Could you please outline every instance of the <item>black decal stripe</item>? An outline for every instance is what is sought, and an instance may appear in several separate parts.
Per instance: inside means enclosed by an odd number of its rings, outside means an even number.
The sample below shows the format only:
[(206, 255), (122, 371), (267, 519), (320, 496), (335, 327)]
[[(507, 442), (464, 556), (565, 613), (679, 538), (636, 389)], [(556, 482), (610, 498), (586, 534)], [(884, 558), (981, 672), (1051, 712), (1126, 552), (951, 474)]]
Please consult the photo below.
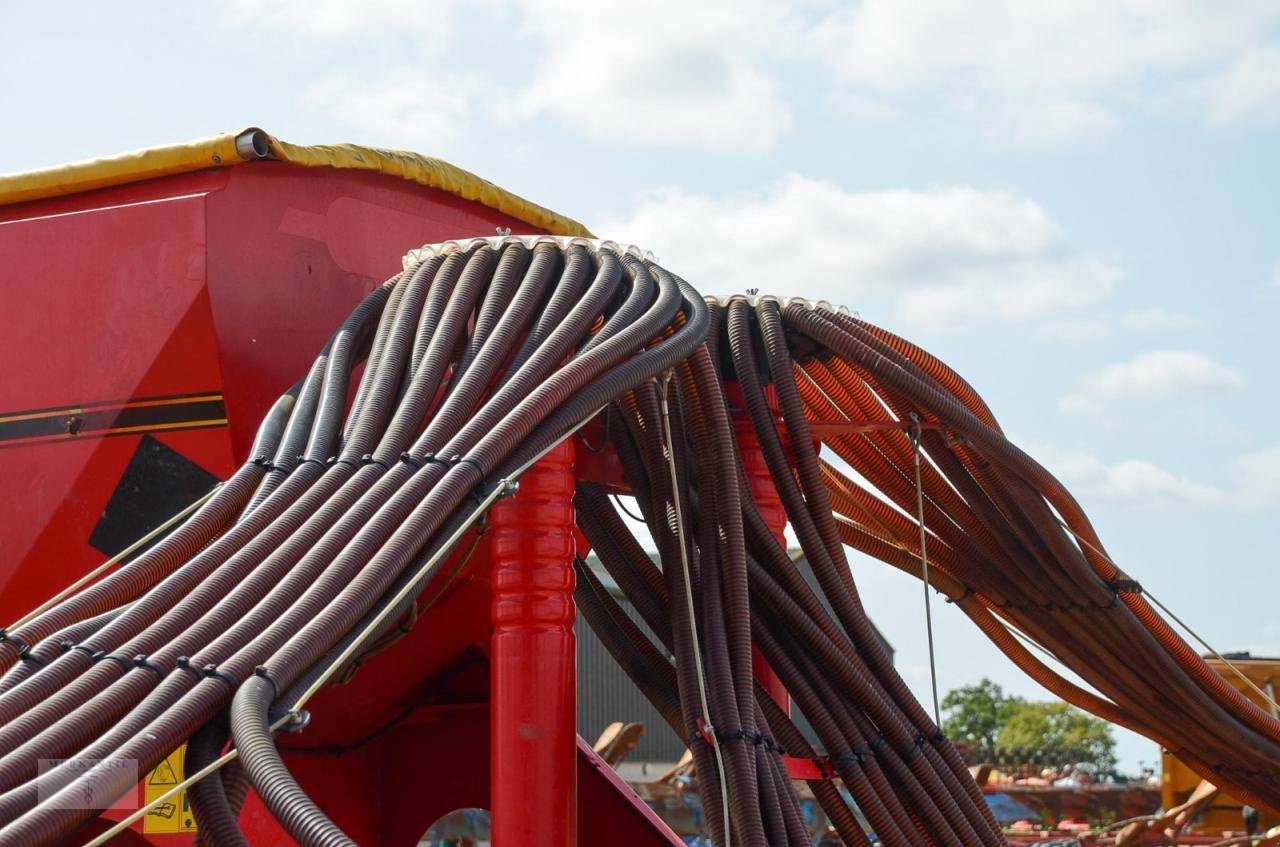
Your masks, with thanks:
[(226, 425), (226, 410), (221, 394), (213, 391), (190, 395), (136, 398), (120, 403), (99, 402), (41, 410), (14, 412), (0, 415), (0, 447), (184, 429), (207, 428)]
[(200, 392), (169, 395), (162, 395), (91, 402), (77, 405), (65, 405), (25, 410), (0, 414), (0, 424), (14, 417), (25, 417), (53, 415), (77, 411), (84, 411), (108, 407), (120, 408), (141, 403), (160, 403), (186, 400), (209, 399), (221, 399), (222, 395), (217, 391)]

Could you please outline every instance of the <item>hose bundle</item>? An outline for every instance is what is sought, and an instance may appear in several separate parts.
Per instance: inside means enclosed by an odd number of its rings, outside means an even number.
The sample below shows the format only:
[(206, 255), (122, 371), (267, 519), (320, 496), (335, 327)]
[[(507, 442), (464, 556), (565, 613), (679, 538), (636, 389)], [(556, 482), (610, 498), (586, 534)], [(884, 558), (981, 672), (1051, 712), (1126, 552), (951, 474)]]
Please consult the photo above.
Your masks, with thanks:
[[(711, 304), (712, 333), (705, 348), (678, 367), (670, 417), (686, 435), (664, 443), (661, 387), (647, 383), (614, 403), (612, 441), (662, 558), (661, 570), (652, 565), (600, 485), (582, 482), (576, 495), (580, 524), (609, 573), (661, 643), (651, 644), (580, 562), (578, 607), (635, 682), (690, 744), (701, 776), (714, 771), (717, 746), (731, 775), (743, 740), (768, 754), (814, 755), (779, 704), (757, 686), (758, 721), (752, 726), (752, 709), (712, 698), (709, 718), (690, 710), (690, 629), (704, 643), (710, 691), (739, 693), (751, 677), (741, 673), (743, 644), (755, 643), (828, 752), (818, 763), (841, 777), (872, 827), (886, 844), (999, 844), (999, 833), (960, 758), (893, 670), (860, 604), (844, 550), (845, 544), (927, 581), (963, 610), (1016, 664), (1061, 698), (1158, 741), (1203, 776), (1249, 802), (1280, 807), (1280, 723), (1225, 683), (1146, 604), (1139, 585), (1114, 566), (1079, 506), (1057, 480), (1005, 439), (991, 411), (965, 381), (929, 353), (865, 321), (805, 301), (739, 297)], [(749, 488), (740, 456), (757, 445), (819, 588), (815, 593), (777, 540)], [(729, 814), (728, 834), (755, 843), (762, 824), (769, 843), (791, 843), (786, 810), (761, 803), (762, 822)], [(811, 787), (846, 843), (867, 843), (844, 803), (825, 780)], [(1015, 631), (1081, 675), (1099, 694), (1075, 686), (1034, 658)], [(698, 620), (692, 629), (674, 570), (692, 568)], [(712, 801), (718, 786), (703, 776), (699, 781), (711, 827), (723, 839), (726, 825)], [(766, 797), (772, 772), (767, 761), (756, 765), (757, 794)], [(853, 477), (817, 455), (816, 440), (857, 473)], [(677, 502), (691, 515), (685, 539), (670, 516)], [(736, 588), (745, 567), (749, 601), (743, 606)], [(736, 415), (750, 419), (746, 433), (730, 424)], [(722, 738), (707, 737), (708, 721)]]
[[(86, 773), (73, 762), (39, 773), (39, 759), (133, 759), (145, 773), (205, 725), (220, 718), (235, 731), (246, 775), (270, 807), (305, 844), (323, 825), (316, 810), (299, 810), (290, 781), (256, 745), (255, 725), (277, 693), (307, 683), (308, 673), (439, 547), (497, 482), (517, 473), (619, 394), (686, 358), (706, 335), (708, 308), (690, 286), (642, 256), (604, 243), (517, 240), (452, 244), (425, 252), (358, 306), (330, 340), (304, 379), (279, 401), (260, 429), (251, 458), (184, 526), (120, 570), (5, 635), (0, 651), (6, 673), (0, 707), (0, 845), (52, 844), (95, 813), (71, 801), (90, 787), (96, 796), (118, 796), (131, 787), (125, 768)], [(208, 841), (236, 828), (207, 810), (234, 808), (236, 798), (222, 797), (196, 810)], [(27, 648), (53, 639), (66, 649), (44, 665), (27, 660)], [(201, 732), (197, 756), (223, 745), (216, 725)], [(349, 385), (361, 359), (367, 359), (348, 404)]]
[[(636, 250), (576, 239), (506, 237), (426, 247), (351, 312), (304, 377), (277, 402), (260, 427), (250, 459), (180, 527), (130, 563), (0, 636), (0, 846), (54, 844), (94, 814), (67, 800), (86, 788), (118, 796), (133, 787), (125, 770), (84, 772), (72, 762), (40, 773), (39, 759), (131, 759), (148, 771), (189, 738), (187, 774), (211, 764), (231, 740), (240, 760), (191, 788), (203, 844), (246, 845), (235, 818), (250, 787), (301, 845), (352, 844), (289, 776), (272, 735), (370, 632), (380, 637), (409, 609), (443, 553), (521, 471), (599, 412), (661, 557), (655, 566), (598, 483), (579, 482), (575, 500), (580, 528), (658, 640), (650, 640), (581, 562), (575, 598), (584, 618), (692, 750), (714, 843), (799, 846), (810, 842), (783, 755), (813, 758), (827, 776), (840, 778), (884, 844), (996, 846), (1003, 838), (959, 756), (898, 677), (862, 609), (843, 549), (846, 544), (923, 577), (918, 499), (928, 541), (929, 583), (958, 604), (1014, 661), (1063, 698), (1155, 738), (1233, 794), (1274, 809), (1280, 726), (1215, 676), (1148, 606), (1108, 558), (1080, 509), (1056, 480), (1005, 440), (992, 415), (968, 384), (927, 353), (860, 320), (806, 303), (740, 298), (707, 304), (688, 284)], [(819, 583), (812, 590), (774, 535), (743, 471), (745, 438), (759, 444), (776, 492)], [(825, 756), (810, 748), (781, 705), (752, 678), (753, 649), (761, 653), (820, 737)], [(870, 844), (852, 808), (829, 778), (811, 787), (846, 844)], [(1103, 697), (1076, 687), (1037, 662), (1005, 628), (1017, 628), (1080, 673)], [(857, 482), (818, 456), (815, 435), (860, 475)], [(926, 457), (918, 491), (910, 469), (917, 449)]]

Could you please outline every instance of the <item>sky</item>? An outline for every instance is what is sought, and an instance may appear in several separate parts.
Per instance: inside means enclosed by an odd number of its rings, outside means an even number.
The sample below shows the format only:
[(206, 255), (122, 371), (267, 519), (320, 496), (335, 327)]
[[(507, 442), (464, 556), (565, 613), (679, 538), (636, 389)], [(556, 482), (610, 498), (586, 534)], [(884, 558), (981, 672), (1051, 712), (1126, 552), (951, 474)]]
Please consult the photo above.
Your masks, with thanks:
[[(0, 29), (13, 35), (0, 57), (0, 172), (19, 171), (257, 125), (297, 143), (355, 142), (437, 155), (585, 223), (600, 236), (644, 246), (706, 293), (761, 292), (826, 298), (917, 342), (958, 369), (985, 397), (1011, 438), (1057, 474), (1083, 503), (1116, 561), (1217, 648), (1280, 656), (1276, 547), (1267, 538), (1280, 513), (1280, 405), (1274, 393), (1280, 278), (1280, 3), (1239, 0), (1001, 0), (888, 2), (589, 2), (585, 0), (404, 0), (241, 2), (219, 4), (0, 4)], [(929, 677), (920, 585), (873, 560), (854, 558), (855, 580), (913, 689), (928, 702)], [(934, 603), (939, 684), (943, 691), (988, 677), (1022, 696), (1045, 697), (948, 605)], [(1121, 766), (1155, 762), (1155, 744), (1121, 732)]]

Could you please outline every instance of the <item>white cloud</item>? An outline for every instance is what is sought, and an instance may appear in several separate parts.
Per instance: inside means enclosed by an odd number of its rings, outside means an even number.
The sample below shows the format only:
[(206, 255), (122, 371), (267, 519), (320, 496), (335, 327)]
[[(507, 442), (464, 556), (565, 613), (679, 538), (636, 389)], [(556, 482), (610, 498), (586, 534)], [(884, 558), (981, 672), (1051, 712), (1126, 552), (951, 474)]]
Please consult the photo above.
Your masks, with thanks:
[(1205, 393), (1242, 387), (1246, 381), (1238, 370), (1222, 364), (1198, 352), (1186, 350), (1155, 350), (1140, 353), (1131, 360), (1107, 365), (1098, 373), (1085, 379), (1081, 390), (1067, 395), (1059, 400), (1059, 408), (1066, 412), (1081, 413), (1100, 412), (1107, 401), (1134, 398), (1161, 398), (1190, 392)]
[(650, 194), (626, 217), (601, 223), (597, 230), (606, 236), (652, 249), (668, 264), (708, 292), (739, 292), (751, 287), (826, 299), (865, 312), (890, 309), (897, 318), (923, 327), (955, 328), (992, 318), (1019, 321), (1098, 302), (1109, 294), (1120, 273), (1112, 266), (1072, 254), (1059, 227), (1039, 204), (1010, 192), (954, 187), (925, 191), (893, 190), (850, 192), (828, 182), (792, 175), (757, 192), (714, 198), (673, 189)]
[(578, 128), (594, 139), (636, 146), (685, 146), (718, 150), (763, 151), (771, 148), (790, 123), (790, 114), (766, 66), (792, 27), (785, 6), (766, 0), (698, 2), (659, 0), (634, 4), (597, 3), (592, 0), (538, 0), (523, 3), (524, 28), (543, 43), (532, 77), (509, 103), (517, 114), (527, 118), (548, 113)]
[(1113, 502), (1139, 502), (1149, 504), (1180, 503), (1194, 505), (1216, 505), (1230, 500), (1229, 494), (1215, 487), (1192, 481), (1146, 460), (1130, 459), (1107, 463), (1088, 453), (1056, 450), (1039, 444), (1030, 453), (1076, 494), (1089, 498), (1096, 498)]
[(1105, 337), (1110, 334), (1110, 327), (1106, 318), (1102, 317), (1058, 320), (1046, 324), (1040, 328), (1040, 335), (1053, 340), (1072, 342), (1094, 341)]
[(377, 140), (378, 146), (396, 146), (437, 151), (453, 144), (460, 138), (469, 118), (476, 82), (467, 78), (434, 76), (409, 67), (392, 68), (372, 79), (360, 79), (344, 73), (332, 74), (309, 85), (301, 92), (300, 101), (304, 107), (325, 114), (346, 126)]
[(1191, 329), (1199, 325), (1199, 321), (1195, 317), (1182, 313), (1170, 311), (1161, 306), (1155, 306), (1128, 311), (1119, 317), (1119, 323), (1123, 328), (1141, 331), (1179, 331)]
[(1201, 322), (1193, 316), (1168, 310), (1160, 306), (1156, 306), (1127, 311), (1118, 315), (1100, 314), (1087, 317), (1054, 320), (1040, 327), (1040, 335), (1051, 340), (1071, 342), (1086, 342), (1095, 341), (1108, 337), (1118, 328), (1138, 332), (1183, 332), (1199, 326)]
[(348, 40), (354, 37), (384, 37), (409, 34), (432, 34), (434, 38), (421, 44), (421, 48), (430, 48), (433, 42), (442, 44), (448, 30), (454, 0), (365, 0), (357, 3), (346, 0), (275, 0), (265, 3), (254, 0), (231, 0), (224, 7), (223, 15), (229, 25), (252, 31), (321, 40)]
[(1150, 90), (1176, 93), (1200, 87), (1197, 103), (1184, 103), (1187, 111), (1204, 112), (1206, 100), (1212, 119), (1221, 122), (1274, 114), (1277, 95), (1275, 29), (1280, 19), (1280, 7), (1266, 0), (1236, 0), (1207, 4), (1186, 0), (1084, 0), (1027, 4), (1018, 0), (978, 0), (962, 3), (942, 0), (902, 3), (891, 0), (868, 0), (840, 8), (813, 28), (812, 41), (854, 92), (891, 95), (907, 91), (939, 91), (949, 106), (982, 111), (990, 117), (989, 129), (1014, 141), (1057, 140), (1074, 134), (1095, 133), (1109, 128), (1116, 120), (1108, 102), (1150, 98)]
[(1241, 456), (1232, 463), (1232, 474), (1238, 484), (1241, 498), (1248, 505), (1273, 508), (1280, 505), (1280, 443), (1264, 449)]
[[(238, 0), (223, 14), (227, 25), (256, 34), (287, 37), (281, 48), (287, 50), (294, 40), (324, 47), (339, 40), (381, 42), (377, 49), (417, 68), (422, 98), (446, 96), (439, 86), (426, 84), (434, 67), (442, 77), (463, 65), (488, 79), (486, 99), (499, 123), (551, 115), (595, 140), (634, 146), (683, 147), (756, 153), (770, 149), (791, 123), (791, 112), (776, 83), (773, 65), (791, 53), (805, 23), (784, 3), (767, 0), (715, 0), (693, 3), (676, 0), (650, 0), (629, 4), (601, 3), (590, 0), (484, 0), (481, 5), (488, 26), (480, 43), (452, 44), (453, 29), (465, 29), (459, 10), (474, 16), (475, 9), (452, 0), (370, 0), (362, 3), (292, 0), (264, 5)], [(359, 111), (387, 124), (408, 108), (398, 94), (378, 97)], [(487, 52), (514, 56), (531, 70), (495, 78)]]
[(985, 135), (988, 141), (1000, 144), (1032, 145), (1053, 143), (1077, 136), (1098, 136), (1114, 128), (1120, 122), (1113, 113), (1099, 104), (1080, 99), (1028, 100), (1015, 104), (1005, 104), (995, 115), (996, 120), (987, 123)]
[(1198, 94), (1208, 105), (1211, 120), (1219, 125), (1232, 123), (1252, 117), (1257, 117), (1274, 123), (1280, 116), (1280, 46), (1270, 45), (1246, 53), (1235, 60), (1226, 69), (1204, 81), (1198, 88)]
[(1083, 486), (1105, 499), (1119, 501), (1152, 500), (1177, 501), (1200, 505), (1220, 503), (1226, 496), (1218, 489), (1180, 477), (1150, 462), (1142, 460), (1125, 460), (1111, 465), (1100, 463), (1081, 469), (1084, 473)]
[(1110, 502), (1128, 502), (1149, 505), (1185, 504), (1195, 506), (1215, 506), (1256, 510), (1273, 510), (1280, 507), (1280, 444), (1240, 456), (1229, 463), (1229, 471), (1221, 485), (1198, 482), (1145, 459), (1130, 459), (1108, 462), (1086, 452), (1060, 450), (1034, 441), (1028, 451), (1073, 492), (1087, 500), (1093, 498)]

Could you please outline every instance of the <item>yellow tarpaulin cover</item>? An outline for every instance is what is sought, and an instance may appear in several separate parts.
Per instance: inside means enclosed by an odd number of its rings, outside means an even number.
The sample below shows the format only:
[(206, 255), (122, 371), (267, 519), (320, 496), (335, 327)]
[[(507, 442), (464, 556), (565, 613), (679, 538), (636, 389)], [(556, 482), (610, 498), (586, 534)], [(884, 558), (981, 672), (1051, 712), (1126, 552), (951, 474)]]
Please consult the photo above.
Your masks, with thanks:
[(301, 146), (282, 141), (261, 130), (252, 128), (189, 142), (18, 174), (0, 174), (0, 206), (67, 195), (169, 175), (240, 164), (263, 159), (282, 161), (301, 166), (367, 170), (395, 176), (476, 202), (556, 235), (591, 237), (591, 233), (580, 223), (509, 192), (469, 172), (444, 161), (415, 153), (349, 145)]

